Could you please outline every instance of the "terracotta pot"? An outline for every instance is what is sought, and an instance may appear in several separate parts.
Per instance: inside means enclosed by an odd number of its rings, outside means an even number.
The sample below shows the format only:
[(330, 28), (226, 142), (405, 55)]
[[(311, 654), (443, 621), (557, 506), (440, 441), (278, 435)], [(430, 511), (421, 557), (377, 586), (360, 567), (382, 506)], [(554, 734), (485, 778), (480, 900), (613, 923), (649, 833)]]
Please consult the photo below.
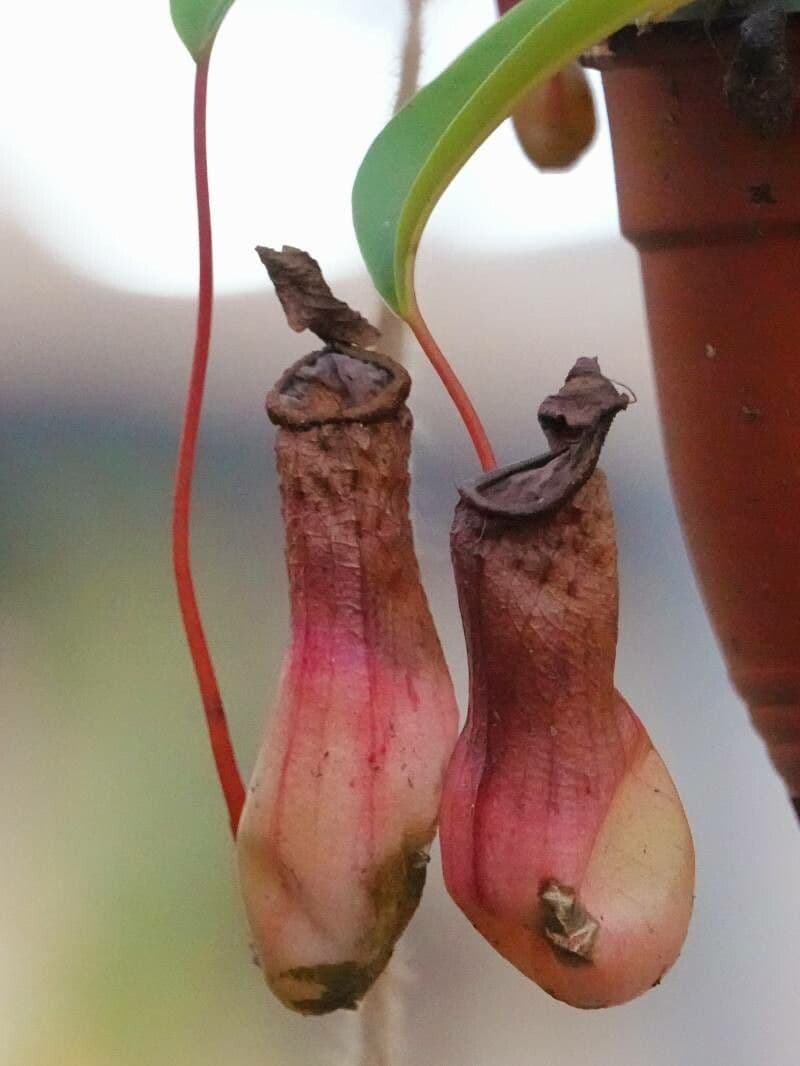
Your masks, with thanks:
[[(602, 71), (612, 134), (622, 232), (639, 250), (664, 437), (673, 488), (690, 554), (733, 683), (744, 700), (800, 815), (800, 122), (796, 113), (789, 134), (762, 139), (735, 118), (723, 94), (723, 78), (738, 41), (734, 24), (713, 24), (711, 36), (701, 23), (664, 24), (646, 35), (624, 32), (588, 60)], [(800, 72), (800, 23), (795, 16), (789, 28), (790, 49)]]

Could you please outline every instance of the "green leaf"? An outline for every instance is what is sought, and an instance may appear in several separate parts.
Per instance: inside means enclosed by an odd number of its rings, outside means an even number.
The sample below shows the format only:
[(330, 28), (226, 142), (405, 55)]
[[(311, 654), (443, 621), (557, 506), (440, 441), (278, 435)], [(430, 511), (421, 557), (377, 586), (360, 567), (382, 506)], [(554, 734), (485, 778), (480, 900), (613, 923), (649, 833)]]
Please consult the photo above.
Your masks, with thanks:
[(198, 61), (208, 53), (218, 30), (228, 10), (235, 0), (171, 0), (170, 5), (172, 20), (178, 34), (194, 59)]
[(626, 24), (657, 9), (660, 15), (681, 5), (670, 0), (522, 0), (464, 51), (446, 70), (420, 92), (388, 123), (367, 152), (356, 178), (353, 193), (353, 215), (356, 234), (365, 263), (380, 294), (401, 317), (408, 319), (417, 314), (413, 283), (416, 250), (428, 216), (449, 183), (485, 139), (510, 114), (519, 98), (532, 86), (557, 72), (570, 59)]

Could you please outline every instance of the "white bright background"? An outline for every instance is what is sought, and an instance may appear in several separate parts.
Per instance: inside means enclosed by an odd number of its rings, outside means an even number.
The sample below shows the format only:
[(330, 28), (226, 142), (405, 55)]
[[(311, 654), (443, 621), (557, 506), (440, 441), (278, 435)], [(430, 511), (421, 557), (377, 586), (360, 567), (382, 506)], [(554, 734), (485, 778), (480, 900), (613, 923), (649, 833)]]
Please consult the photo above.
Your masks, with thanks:
[[(3, 203), (55, 254), (91, 277), (147, 293), (187, 293), (196, 282), (190, 122), (193, 63), (169, 25), (166, 0), (140, 0), (134, 5), (85, 0), (80, 5), (44, 0), (12, 6), (12, 30), (4, 35), (0, 68)], [(217, 278), (221, 292), (261, 286), (262, 269), (251, 252), (253, 244), (292, 244), (312, 248), (330, 273), (361, 268), (348, 212), (352, 178), (366, 148), (387, 117), (393, 96), (404, 13), (403, 0), (308, 0), (288, 2), (237, 0), (223, 25), (215, 47), (209, 97), (209, 153), (216, 236)], [(556, 180), (541, 177), (524, 163), (508, 126), (493, 137), (449, 190), (430, 225), (427, 240), (483, 249), (526, 247), (612, 232), (615, 216), (609, 149), (605, 135), (581, 168)], [(423, 78), (434, 75), (488, 24), (494, 13), (492, 0), (429, 0)]]
[[(169, 477), (191, 347), (196, 269), (191, 138), (192, 63), (172, 31), (165, 1), (41, 0), (7, 5), (0, 44), (0, 259), (4, 427), (31, 438), (25, 469), (38, 473), (39, 506), (53, 523), (47, 564), (57, 573), (61, 547), (77, 550), (57, 521), (73, 505), (89, 516), (80, 592), (53, 599), (67, 637), (54, 647), (35, 613), (21, 632), (19, 612), (0, 616), (6, 657), (0, 779), (13, 785), (0, 813), (7, 877), (0, 879), (0, 1065), (5, 1066), (219, 1066), (356, 1066), (342, 1046), (353, 1019), (301, 1020), (278, 1008), (249, 971), (225, 833), (178, 626), (166, 554)], [(494, 135), (450, 188), (431, 220), (420, 252), (419, 292), (431, 325), (473, 393), (503, 460), (512, 461), (539, 448), (535, 408), (578, 355), (599, 355), (607, 373), (634, 386), (640, 400), (611, 435), (604, 460), (617, 507), (621, 569), (620, 687), (642, 716), (678, 782), (696, 836), (698, 872), (695, 918), (683, 956), (661, 987), (629, 1006), (608, 1012), (578, 1013), (548, 999), (495, 955), (449, 904), (434, 861), (422, 906), (403, 942), (411, 964), (406, 1045), (395, 1066), (797, 1066), (799, 1051), (800, 840), (783, 792), (729, 687), (694, 585), (672, 508), (660, 444), (635, 255), (617, 236), (610, 152), (605, 132), (579, 169), (543, 178), (526, 164), (507, 126)], [(260, 711), (278, 670), (286, 618), (276, 494), (261, 399), (284, 365), (309, 348), (308, 339), (288, 334), (252, 247), (289, 242), (313, 251), (342, 295), (370, 314), (376, 305), (350, 229), (349, 196), (355, 168), (391, 106), (404, 13), (402, 0), (237, 0), (218, 38), (211, 74), (209, 138), (218, 288), (206, 434), (198, 474), (200, 583), (244, 765), (250, 765)], [(463, 646), (447, 556), (447, 531), (456, 483), (474, 469), (462, 432), (432, 373), (409, 345), (415, 424), (414, 499), (418, 548), (433, 607), (464, 706)], [(108, 636), (108, 659), (131, 659), (119, 645), (119, 616), (141, 625), (137, 578), (126, 584), (131, 538), (163, 561), (146, 602), (166, 618), (153, 647), (138, 635), (135, 662), (155, 701), (144, 707), (81, 648), (83, 625)], [(219, 900), (197, 924), (169, 922), (169, 935), (154, 934), (146, 923), (155, 837), (166, 854), (209, 863)], [(493, 18), (492, 0), (429, 0), (423, 77), (434, 74)], [(99, 767), (92, 762), (93, 734), (83, 735), (78, 682), (51, 694), (51, 678), (35, 674), (45, 650), (85, 682), (132, 748)], [(190, 815), (137, 823), (150, 786), (189, 795), (204, 818), (206, 852), (185, 852)], [(112, 854), (117, 872), (129, 862), (135, 906), (104, 897)], [(77, 467), (61, 464), (61, 436), (84, 424), (89, 437)], [(136, 469), (161, 456), (153, 484), (134, 497), (117, 469)], [(164, 659), (182, 675), (178, 706), (162, 707)], [(93, 545), (121, 522), (117, 556), (94, 558)], [(159, 940), (164, 993), (148, 970), (149, 935)], [(85, 942), (100, 903), (113, 919), (113, 931)], [(173, 1043), (142, 1044), (159, 1009)], [(173, 722), (174, 759), (156, 744), (164, 714)], [(229, 969), (200, 977), (214, 942)], [(132, 699), (138, 719), (128, 727), (113, 716)], [(180, 962), (191, 945), (202, 964), (188, 975)], [(106, 428), (133, 425), (133, 444)], [(205, 900), (202, 876), (186, 901)], [(171, 885), (169, 860), (152, 875)]]

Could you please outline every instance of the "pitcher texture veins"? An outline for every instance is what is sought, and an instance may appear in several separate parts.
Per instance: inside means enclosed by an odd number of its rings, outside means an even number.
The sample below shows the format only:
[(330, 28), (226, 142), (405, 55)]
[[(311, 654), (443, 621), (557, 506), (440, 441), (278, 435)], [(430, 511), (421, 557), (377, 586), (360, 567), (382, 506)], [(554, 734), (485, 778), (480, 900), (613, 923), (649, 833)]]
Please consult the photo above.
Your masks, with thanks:
[[(367, 336), (364, 320), (348, 318), (322, 291), (315, 261), (291, 248), (280, 253), (262, 249), (262, 260), (277, 256), (286, 285), (281, 297), (299, 323), (312, 317), (327, 346), (294, 364), (268, 396), (268, 414), (278, 426), (276, 445), (291, 601), (291, 636), (277, 695), (252, 779), (238, 835), (240, 878), (256, 954), (270, 987), (287, 1006), (311, 1015), (354, 1006), (384, 968), (421, 895), (431, 841), (435, 833), (443, 773), (456, 736), (457, 712), (451, 682), (422, 588), (413, 545), (408, 502), (411, 417), (405, 403), (410, 381), (401, 366), (350, 344), (348, 340)], [(302, 310), (303, 290), (311, 303), (308, 315)]]
[(623, 1003), (656, 984), (675, 960), (684, 940), (692, 908), (694, 861), (690, 831), (675, 786), (640, 720), (613, 686), (618, 614), (617, 560), (613, 519), (604, 475), (594, 467), (611, 420), (628, 402), (600, 372), (594, 360), (579, 360), (560, 393), (545, 400), (539, 412), (551, 449), (547, 455), (484, 476), (463, 489), (451, 533), (451, 547), (470, 664), (470, 713), (447, 773), (441, 815), (441, 840), (447, 888), (471, 922), (500, 953), (555, 997), (582, 1008)]

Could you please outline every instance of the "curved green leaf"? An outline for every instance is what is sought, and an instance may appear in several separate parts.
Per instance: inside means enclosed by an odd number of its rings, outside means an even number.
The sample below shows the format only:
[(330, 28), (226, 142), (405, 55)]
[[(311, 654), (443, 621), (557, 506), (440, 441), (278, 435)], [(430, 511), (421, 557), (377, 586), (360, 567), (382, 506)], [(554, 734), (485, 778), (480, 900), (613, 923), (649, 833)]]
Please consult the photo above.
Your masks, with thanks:
[(176, 31), (194, 59), (198, 61), (207, 53), (228, 10), (235, 0), (170, 0), (171, 17)]
[(415, 253), (426, 221), (447, 185), (489, 134), (509, 115), (518, 99), (534, 85), (552, 75), (574, 56), (628, 23), (657, 9), (660, 15), (681, 5), (671, 0), (521, 0), (392, 119), (369, 148), (357, 175), (353, 192), (353, 219), (361, 252), (374, 283), (390, 307), (407, 320), (416, 310), (413, 283)]

